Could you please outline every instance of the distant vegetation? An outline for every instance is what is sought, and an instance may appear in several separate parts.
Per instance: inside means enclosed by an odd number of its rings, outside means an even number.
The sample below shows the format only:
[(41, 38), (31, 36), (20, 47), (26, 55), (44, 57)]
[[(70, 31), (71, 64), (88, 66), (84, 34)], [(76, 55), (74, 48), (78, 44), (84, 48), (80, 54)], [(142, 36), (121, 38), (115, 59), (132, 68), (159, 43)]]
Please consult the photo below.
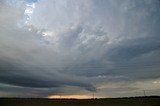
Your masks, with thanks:
[(160, 106), (160, 97), (158, 96), (153, 96), (151, 97), (141, 97), (123, 98), (114, 98), (96, 99), (54, 99), (36, 98), (1, 98), (0, 101), (0, 106)]

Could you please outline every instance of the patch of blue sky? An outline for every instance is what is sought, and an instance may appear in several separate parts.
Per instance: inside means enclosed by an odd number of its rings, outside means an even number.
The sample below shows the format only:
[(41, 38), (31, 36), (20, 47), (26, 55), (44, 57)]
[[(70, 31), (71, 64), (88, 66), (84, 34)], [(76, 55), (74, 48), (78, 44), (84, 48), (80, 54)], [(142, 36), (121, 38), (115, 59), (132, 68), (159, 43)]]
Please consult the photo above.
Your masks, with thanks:
[(28, 3), (31, 4), (39, 1), (37, 0), (24, 0)]
[(32, 4), (38, 2), (40, 0), (7, 0), (7, 3), (11, 5), (15, 5), (19, 2), (26, 2), (28, 4)]

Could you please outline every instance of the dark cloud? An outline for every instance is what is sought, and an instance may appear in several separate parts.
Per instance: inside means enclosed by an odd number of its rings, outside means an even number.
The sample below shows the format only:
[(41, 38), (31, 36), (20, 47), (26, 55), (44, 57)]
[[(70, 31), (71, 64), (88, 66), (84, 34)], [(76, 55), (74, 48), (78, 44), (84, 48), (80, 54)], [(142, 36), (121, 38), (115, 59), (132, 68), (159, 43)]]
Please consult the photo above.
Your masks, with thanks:
[(119, 45), (117, 45), (117, 46), (110, 49), (109, 53), (107, 53), (107, 54), (111, 60), (118, 61), (124, 61), (122, 60), (126, 61), (124, 60), (128, 61), (133, 58), (141, 55), (156, 51), (160, 49), (160, 44), (159, 39), (156, 38), (158, 37), (152, 37), (154, 38), (149, 37), (148, 38), (144, 38), (134, 39), (133, 41), (133, 39), (125, 41), (124, 41)]
[[(1, 70), (0, 78), (1, 76), (0, 83), (1, 83), (13, 85), (22, 87), (37, 88), (50, 88), (59, 87), (72, 86), (76, 86), (81, 87), (85, 89), (90, 91), (94, 91), (96, 90), (94, 86), (88, 83), (75, 78), (74, 77), (70, 78), (68, 76), (59, 74), (57, 73), (46, 73), (42, 71), (50, 71), (52, 70), (48, 70), (42, 67), (33, 67), (18, 66), (14, 64), (14, 65), (7, 64), (3, 65), (1, 63), (0, 72)], [(38, 72), (40, 73), (37, 73)]]
[[(127, 92), (142, 89), (140, 85), (131, 86), (129, 83), (134, 83), (141, 81), (145, 84), (160, 78), (159, 66), (160, 62), (159, 54), (160, 52), (160, 39), (159, 35), (160, 19), (160, 11), (159, 0), (134, 0), (136, 1), (128, 0), (124, 0), (120, 1), (116, 0), (89, 0), (83, 1), (79, 0), (75, 1), (71, 0), (59, 1), (54, 0), (52, 1), (48, 0), (44, 1), (30, 0), (25, 0), (30, 3), (35, 3), (35, 9), (33, 4), (28, 6), (22, 1), (20, 2), (16, 1), (13, 5), (12, 0), (4, 1), (0, 1), (0, 85), (0, 92), (10, 92), (12, 97), (14, 90), (17, 94), (20, 89), (20, 93), (28, 92), (30, 96), (34, 96), (34, 94), (39, 97), (43, 97), (52, 94), (57, 94), (61, 93), (68, 94), (81, 93), (83, 92), (89, 94), (89, 91), (96, 91), (101, 93), (102, 96), (105, 91), (109, 91), (111, 96), (115, 91), (120, 92), (126, 91)], [(116, 85), (118, 83), (125, 83), (123, 88), (120, 84)], [(105, 90), (103, 88), (100, 87), (105, 85)], [(30, 11), (30, 13), (25, 12), (23, 11)], [(97, 88), (101, 88), (98, 91)]]

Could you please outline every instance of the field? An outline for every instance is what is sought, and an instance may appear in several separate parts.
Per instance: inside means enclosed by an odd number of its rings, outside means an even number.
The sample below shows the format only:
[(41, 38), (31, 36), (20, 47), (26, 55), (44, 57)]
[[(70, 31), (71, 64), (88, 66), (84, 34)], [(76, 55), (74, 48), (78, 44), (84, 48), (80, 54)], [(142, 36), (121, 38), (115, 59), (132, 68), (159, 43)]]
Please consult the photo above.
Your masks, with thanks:
[(152, 97), (142, 97), (124, 98), (115, 98), (97, 99), (52, 99), (34, 98), (1, 98), (0, 101), (0, 106), (160, 106), (160, 97), (156, 96)]

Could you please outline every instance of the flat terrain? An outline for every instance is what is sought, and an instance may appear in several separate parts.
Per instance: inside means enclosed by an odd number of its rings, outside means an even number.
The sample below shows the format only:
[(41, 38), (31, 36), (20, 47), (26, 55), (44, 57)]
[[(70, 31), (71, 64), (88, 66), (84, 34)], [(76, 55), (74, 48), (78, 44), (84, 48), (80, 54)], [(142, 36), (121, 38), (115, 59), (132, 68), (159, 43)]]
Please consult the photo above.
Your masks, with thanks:
[(160, 97), (156, 96), (152, 97), (142, 97), (124, 98), (115, 98), (97, 99), (79, 99), (51, 99), (33, 98), (1, 98), (0, 101), (0, 106), (160, 106)]

